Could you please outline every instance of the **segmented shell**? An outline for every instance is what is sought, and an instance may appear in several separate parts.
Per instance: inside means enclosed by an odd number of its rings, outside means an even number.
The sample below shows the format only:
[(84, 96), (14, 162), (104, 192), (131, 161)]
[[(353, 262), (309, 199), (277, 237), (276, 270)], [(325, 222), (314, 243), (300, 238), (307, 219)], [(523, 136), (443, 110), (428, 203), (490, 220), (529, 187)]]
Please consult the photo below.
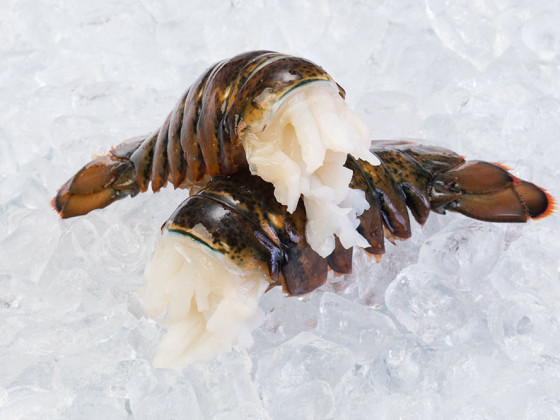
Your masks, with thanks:
[(161, 128), (144, 140), (129, 159), (135, 164), (138, 187), (145, 192), (151, 179), (153, 191), (158, 191), (169, 179), (175, 187), (196, 184), (205, 184), (208, 178), (215, 175), (228, 175), (247, 165), (245, 154), (239, 137), (252, 126), (265, 123), (274, 106), (288, 93), (299, 86), (315, 81), (325, 81), (337, 86), (342, 97), (345, 93), (322, 68), (305, 59), (267, 51), (256, 51), (239, 55), (213, 65), (188, 89), (166, 119)]

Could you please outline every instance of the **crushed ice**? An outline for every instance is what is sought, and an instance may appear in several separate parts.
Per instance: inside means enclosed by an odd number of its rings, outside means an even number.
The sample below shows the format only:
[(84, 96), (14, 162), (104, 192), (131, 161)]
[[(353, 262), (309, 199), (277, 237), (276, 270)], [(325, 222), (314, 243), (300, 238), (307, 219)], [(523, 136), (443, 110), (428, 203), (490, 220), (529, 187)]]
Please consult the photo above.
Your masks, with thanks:
[(415, 225), (412, 239), (389, 248), (379, 265), (357, 251), (352, 276), (331, 277), (329, 285), (302, 299), (285, 299), (278, 289), (266, 294), (260, 305), (268, 315), (262, 327), (254, 332), (255, 345), (179, 371), (152, 368), (150, 362), (165, 331), (145, 317), (137, 294), (143, 283), (143, 264), (151, 257), (161, 224), (184, 198), (184, 192), (168, 190), (127, 200), (82, 218), (60, 221), (47, 205), (56, 188), (93, 155), (122, 140), (157, 128), (182, 91), (211, 63), (244, 50), (264, 48), (305, 56), (323, 66), (347, 90), (349, 100), (377, 138), (422, 138), (472, 158), (500, 161), (559, 197), (560, 42), (558, 2), (521, 0), (354, 2), (319, 1), (267, 3), (255, 0), (173, 2), (130, 1), (56, 2), (7, 1), (0, 16), (0, 352), (0, 419), (178, 418), (186, 413), (193, 419), (277, 419), (294, 418), (355, 419), (435, 418), (560, 419), (559, 383), (560, 373), (560, 226), (557, 216), (524, 225), (487, 225), (452, 215), (433, 215), (423, 229)]

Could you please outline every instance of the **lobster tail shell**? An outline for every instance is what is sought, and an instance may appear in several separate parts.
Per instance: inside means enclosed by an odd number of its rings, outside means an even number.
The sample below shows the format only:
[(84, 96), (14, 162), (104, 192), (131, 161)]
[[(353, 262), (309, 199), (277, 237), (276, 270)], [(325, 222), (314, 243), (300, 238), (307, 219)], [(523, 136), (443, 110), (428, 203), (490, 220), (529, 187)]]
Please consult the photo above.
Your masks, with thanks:
[(359, 230), (372, 246), (367, 251), (374, 254), (383, 253), (383, 231), (388, 232), (392, 236), (403, 239), (410, 237), (410, 227), (406, 206), (418, 222), (424, 224), (431, 210), (443, 214), (446, 210), (458, 212), (475, 219), (493, 222), (525, 222), (530, 218), (544, 217), (554, 209), (554, 201), (544, 190), (533, 184), (515, 177), (500, 165), (481, 161), (465, 161), (463, 157), (445, 149), (400, 141), (373, 141), (371, 151), (383, 162), (378, 167), (349, 157), (346, 166), (355, 171), (351, 187), (364, 190), (371, 207), (360, 217), (361, 223)]
[[(320, 67), (305, 59), (267, 51), (255, 51), (239, 55), (211, 66), (182, 96), (159, 129), (134, 144), (135, 149), (123, 157), (119, 149), (131, 149), (127, 144), (120, 145), (107, 155), (112, 162), (98, 161), (86, 165), (88, 177), (100, 179), (93, 181), (100, 185), (105, 184), (106, 172), (112, 170), (114, 157), (133, 168), (134, 173), (127, 177), (134, 183), (134, 193), (147, 191), (149, 184), (156, 193), (170, 181), (176, 188), (193, 186), (202, 187), (215, 175), (230, 175), (247, 165), (246, 157), (240, 138), (247, 129), (259, 130), (264, 128), (274, 109), (284, 97), (294, 89), (305, 84), (318, 81), (330, 83), (338, 88), (340, 94), (344, 99), (344, 90)], [(74, 193), (68, 187), (70, 180), (60, 190), (52, 205), (64, 218), (84, 214), (96, 208), (101, 208), (126, 195), (108, 190), (95, 196), (80, 196), (80, 210), (63, 212), (64, 202)]]

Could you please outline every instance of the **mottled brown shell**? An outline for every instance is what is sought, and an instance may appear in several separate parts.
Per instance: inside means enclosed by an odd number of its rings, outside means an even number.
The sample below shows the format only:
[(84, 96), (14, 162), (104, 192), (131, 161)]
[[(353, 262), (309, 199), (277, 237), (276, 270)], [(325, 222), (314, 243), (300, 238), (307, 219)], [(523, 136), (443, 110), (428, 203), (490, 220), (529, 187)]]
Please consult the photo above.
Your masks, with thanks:
[[(240, 136), (253, 125), (265, 123), (274, 105), (293, 89), (311, 82), (324, 81), (338, 85), (322, 68), (305, 59), (267, 51), (256, 51), (239, 55), (213, 65), (189, 88), (158, 131), (146, 139), (131, 157), (137, 172), (137, 182), (141, 191), (145, 191), (151, 179), (153, 191), (158, 191), (169, 179), (175, 187), (203, 183), (211, 176), (232, 174), (247, 163)], [(344, 97), (344, 91), (339, 87), (340, 94)]]

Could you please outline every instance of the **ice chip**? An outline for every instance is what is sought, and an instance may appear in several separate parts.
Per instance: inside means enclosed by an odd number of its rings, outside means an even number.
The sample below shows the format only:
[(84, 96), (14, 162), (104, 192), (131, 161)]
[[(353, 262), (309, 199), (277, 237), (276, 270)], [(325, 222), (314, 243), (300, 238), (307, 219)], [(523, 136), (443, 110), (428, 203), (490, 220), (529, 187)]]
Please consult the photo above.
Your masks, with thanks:
[(361, 361), (373, 359), (391, 336), (395, 334), (396, 328), (391, 318), (380, 312), (331, 293), (326, 293), (321, 297), (320, 316), (316, 330), (319, 335), (352, 350), (357, 359)]

